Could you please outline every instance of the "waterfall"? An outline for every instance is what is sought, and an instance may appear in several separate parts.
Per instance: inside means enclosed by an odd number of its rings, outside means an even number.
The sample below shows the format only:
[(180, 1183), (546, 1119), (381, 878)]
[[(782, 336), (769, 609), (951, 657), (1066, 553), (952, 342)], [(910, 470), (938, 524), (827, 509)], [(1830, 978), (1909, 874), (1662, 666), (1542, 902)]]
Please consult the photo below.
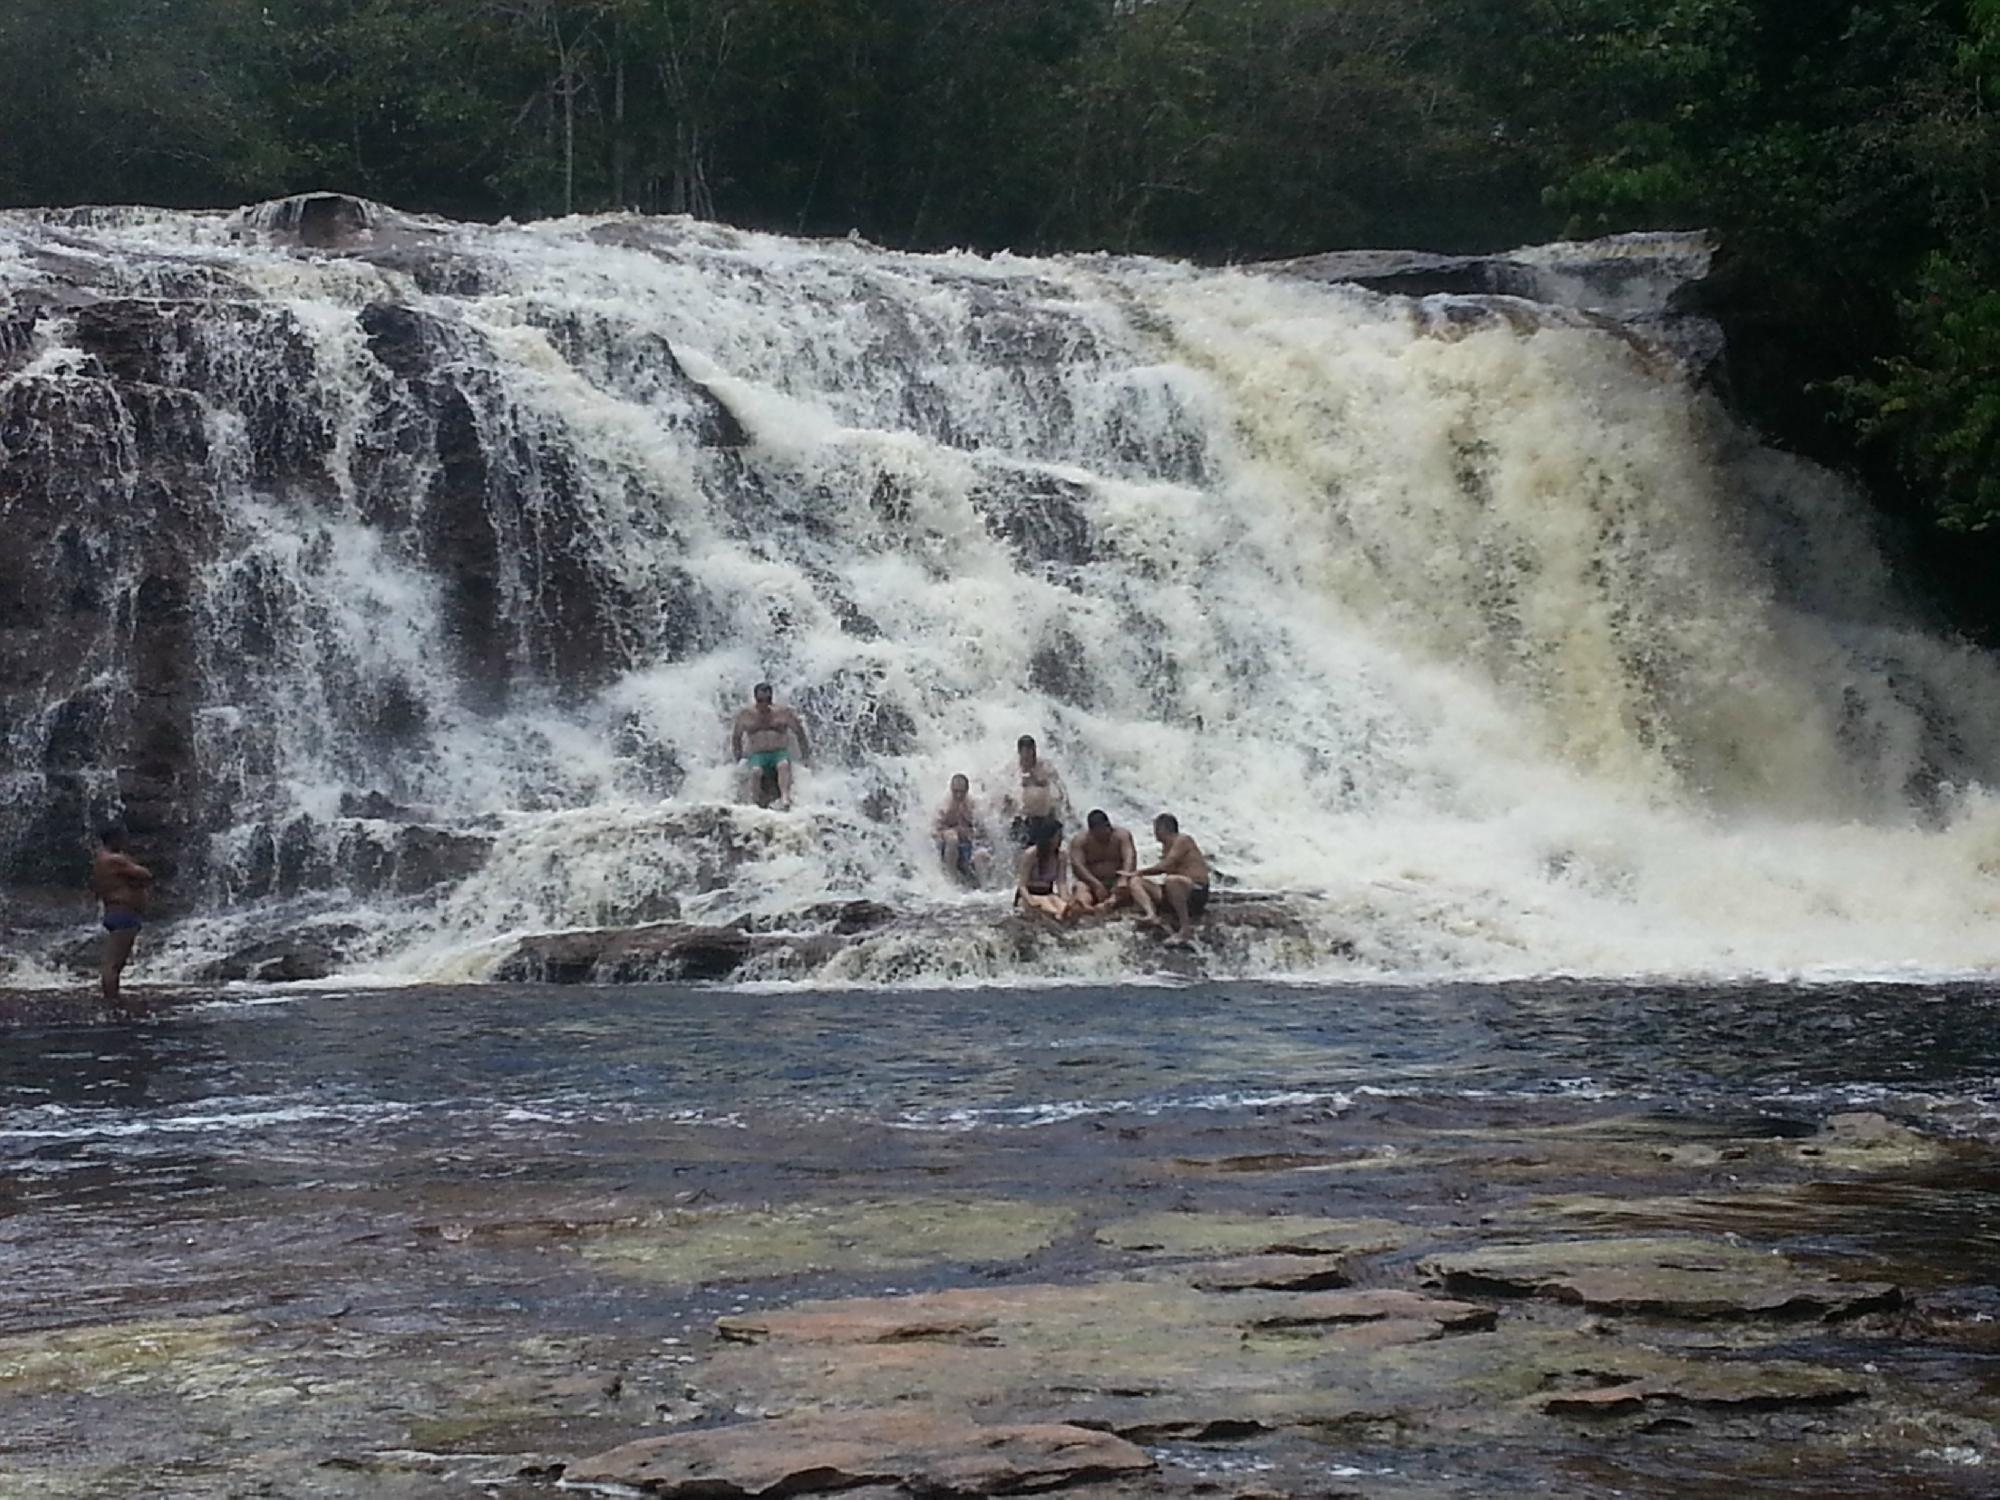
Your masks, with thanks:
[[(1401, 295), (1328, 280), (1327, 266), (1215, 269), (1135, 259), (896, 254), (857, 241), (799, 242), (679, 219), (602, 217), (484, 228), (296, 200), (225, 215), (101, 209), (0, 215), (0, 733), (5, 749), (0, 878), (18, 912), (58, 912), (89, 822), (116, 813), (171, 867), (154, 975), (192, 974), (246, 936), (280, 926), (336, 933), (356, 977), (479, 979), (518, 934), (659, 920), (772, 923), (821, 902), (867, 896), (938, 920), (845, 948), (811, 978), (871, 983), (1119, 973), (1127, 951), (1111, 938), (1024, 959), (997, 897), (960, 893), (937, 872), (927, 821), (955, 771), (990, 789), (1020, 733), (1036, 734), (1082, 809), (1101, 805), (1139, 834), (1170, 808), (1236, 890), (1285, 891), (1304, 924), (1235, 951), (1234, 971), (1267, 975), (1955, 971), (2000, 959), (1993, 872), (2000, 869), (2000, 674), (1991, 658), (1934, 633), (1899, 595), (1865, 505), (1832, 476), (1756, 445), (1692, 379), (1713, 331), (1670, 315), (1669, 293), (1706, 260), (1693, 236), (1525, 251), (1475, 291)], [(764, 678), (809, 721), (818, 754), (790, 815), (736, 806), (726, 724)]]

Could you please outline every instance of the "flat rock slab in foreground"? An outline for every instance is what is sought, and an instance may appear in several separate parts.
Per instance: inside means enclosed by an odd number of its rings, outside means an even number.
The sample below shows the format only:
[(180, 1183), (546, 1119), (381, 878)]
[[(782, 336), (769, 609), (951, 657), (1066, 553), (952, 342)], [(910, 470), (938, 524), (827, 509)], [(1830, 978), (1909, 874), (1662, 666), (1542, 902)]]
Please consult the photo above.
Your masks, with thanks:
[(901, 1485), (917, 1493), (974, 1496), (1013, 1494), (1152, 1469), (1154, 1463), (1141, 1449), (1112, 1435), (1063, 1424), (985, 1425), (945, 1411), (902, 1410), (805, 1416), (736, 1425), (635, 1442), (571, 1466), (565, 1478), (578, 1483), (619, 1483), (662, 1496), (721, 1497), (822, 1493), (874, 1484)]
[(1182, 1265), (1075, 1284), (1040, 1283), (822, 1301), (723, 1317), (702, 1384), (711, 1407), (783, 1415), (949, 1409), (984, 1423), (1082, 1424), (1136, 1442), (1238, 1440), (1258, 1434), (1314, 1434), (1359, 1422), (1519, 1437), (1556, 1421), (1647, 1422), (1660, 1412), (1699, 1413), (1712, 1425), (1846, 1404), (1867, 1394), (1866, 1378), (1796, 1361), (1705, 1358), (1582, 1327), (1580, 1315), (1498, 1317), (1492, 1308), (1403, 1288), (1377, 1287), (1308, 1291), (1203, 1288), (1218, 1279)]
[(1709, 1239), (1638, 1237), (1491, 1246), (1429, 1258), (1420, 1268), (1455, 1294), (1527, 1296), (1580, 1304), (1594, 1311), (1691, 1320), (1761, 1318), (1830, 1320), (1895, 1307), (1902, 1301), (1898, 1288), (1887, 1283), (1837, 1280), (1802, 1268), (1784, 1258)]

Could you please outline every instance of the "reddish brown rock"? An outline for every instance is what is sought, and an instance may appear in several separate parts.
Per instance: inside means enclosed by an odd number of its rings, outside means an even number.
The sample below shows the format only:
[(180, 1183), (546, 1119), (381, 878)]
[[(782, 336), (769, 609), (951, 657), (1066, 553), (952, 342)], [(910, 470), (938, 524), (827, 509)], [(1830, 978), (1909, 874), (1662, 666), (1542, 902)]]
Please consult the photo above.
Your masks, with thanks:
[(1203, 1291), (1242, 1291), (1259, 1290), (1301, 1292), (1317, 1291), (1348, 1286), (1350, 1279), (1341, 1260), (1321, 1254), (1270, 1254), (1207, 1262), (1181, 1272), (1192, 1286)]
[(1063, 1424), (985, 1425), (943, 1410), (907, 1410), (793, 1417), (692, 1432), (634, 1442), (570, 1466), (565, 1476), (570, 1482), (623, 1484), (660, 1496), (725, 1497), (822, 1493), (890, 1483), (931, 1495), (980, 1496), (1040, 1491), (1068, 1483), (1107, 1479), (1152, 1469), (1154, 1463), (1141, 1449), (1112, 1435)]

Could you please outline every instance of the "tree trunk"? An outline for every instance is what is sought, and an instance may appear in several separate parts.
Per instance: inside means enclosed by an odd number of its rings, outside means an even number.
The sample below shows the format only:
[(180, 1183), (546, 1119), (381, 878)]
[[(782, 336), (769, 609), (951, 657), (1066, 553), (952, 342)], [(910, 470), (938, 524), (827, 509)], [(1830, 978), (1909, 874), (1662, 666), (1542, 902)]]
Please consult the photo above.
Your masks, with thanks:
[(626, 115), (626, 68), (622, 43), (622, 22), (614, 34), (613, 126), (612, 161), (612, 194), (614, 207), (623, 210), (631, 208), (626, 192), (629, 146), (625, 131)]

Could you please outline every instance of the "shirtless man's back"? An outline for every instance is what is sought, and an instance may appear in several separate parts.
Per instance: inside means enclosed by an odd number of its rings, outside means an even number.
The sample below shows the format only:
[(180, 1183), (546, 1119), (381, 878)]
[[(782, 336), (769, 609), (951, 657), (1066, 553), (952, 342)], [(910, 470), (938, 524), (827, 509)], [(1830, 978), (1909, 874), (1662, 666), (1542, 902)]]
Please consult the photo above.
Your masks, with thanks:
[(90, 887), (102, 906), (102, 925), (106, 934), (100, 970), (101, 993), (108, 1004), (120, 1003), (120, 979), (140, 932), (155, 876), (126, 853), (123, 829), (113, 826), (102, 829), (90, 874)]

